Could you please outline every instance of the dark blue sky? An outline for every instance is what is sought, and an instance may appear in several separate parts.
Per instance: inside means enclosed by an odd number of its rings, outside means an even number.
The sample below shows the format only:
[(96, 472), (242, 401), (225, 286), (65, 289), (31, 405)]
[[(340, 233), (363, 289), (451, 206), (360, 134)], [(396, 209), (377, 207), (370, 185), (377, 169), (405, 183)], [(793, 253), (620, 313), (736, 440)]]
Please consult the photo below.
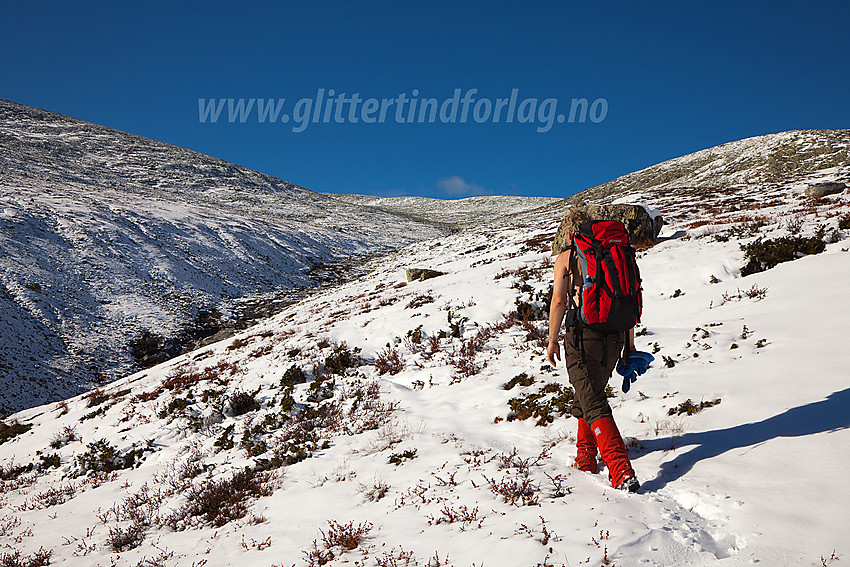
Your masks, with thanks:
[[(21, 2), (3, 4), (0, 40), (0, 97), (207, 153), (322, 192), (454, 197), (481, 194), (564, 196), (673, 157), (741, 138), (795, 128), (850, 128), (850, 4), (843, 2), (679, 2), (641, 2), (156, 2)], [(319, 89), (379, 100), (414, 95), (443, 103), (458, 90), (476, 89), (465, 120), (424, 122), (396, 123), (396, 105), (387, 108), (384, 122), (363, 123), (364, 102), (349, 115), (353, 103), (339, 105), (341, 125), (332, 106), (328, 123), (308, 122), (296, 133), (295, 104), (309, 98), (312, 112)], [(255, 106), (245, 122), (228, 122), (226, 105), (217, 122), (199, 120), (198, 99), (286, 99), (281, 112), (291, 120), (259, 123)], [(507, 106), (499, 122), (473, 120), (476, 102), (480, 118), (516, 88), (519, 100), (537, 98), (533, 122), (505, 121)], [(569, 123), (569, 107), (572, 99), (599, 100), (596, 119)], [(547, 98), (558, 99), (557, 113), (542, 105)], [(410, 103), (399, 116), (405, 121)]]

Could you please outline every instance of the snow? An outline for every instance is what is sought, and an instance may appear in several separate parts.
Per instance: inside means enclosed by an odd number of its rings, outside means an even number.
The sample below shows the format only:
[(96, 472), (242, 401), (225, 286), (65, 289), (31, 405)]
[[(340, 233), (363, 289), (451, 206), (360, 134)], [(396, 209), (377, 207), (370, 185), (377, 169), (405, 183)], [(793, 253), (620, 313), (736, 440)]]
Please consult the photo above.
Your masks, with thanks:
[(172, 338), (192, 323), (198, 309), (229, 311), (236, 299), (285, 295), (316, 283), (310, 271), (317, 266), (377, 256), (420, 240), (435, 238), (461, 226), (540, 206), (554, 199), (511, 197), (482, 197), (438, 205), (436, 199), (360, 204), (348, 197), (319, 194), (275, 178), (195, 152), (0, 99), (0, 306), (0, 415), (71, 396), (139, 369), (128, 345), (145, 331)]
[[(335, 522), (372, 525), (365, 538), (350, 552), (337, 547), (330, 565), (653, 565), (657, 566), (812, 565), (831, 564), (850, 549), (850, 537), (844, 526), (850, 499), (846, 478), (850, 462), (850, 393), (844, 356), (850, 308), (845, 282), (850, 280), (848, 240), (837, 240), (821, 255), (805, 257), (742, 279), (740, 243), (787, 233), (783, 219), (797, 205), (788, 188), (781, 204), (758, 212), (770, 220), (753, 235), (716, 239), (737, 223), (718, 218), (718, 229), (688, 228), (699, 217), (686, 212), (687, 205), (650, 200), (647, 206), (680, 215), (670, 232), (677, 235), (639, 254), (645, 290), (644, 327), (636, 340), (639, 349), (651, 352), (658, 345), (655, 364), (623, 395), (615, 375), (613, 409), (623, 436), (637, 440), (629, 452), (643, 487), (638, 494), (623, 494), (609, 488), (604, 470), (595, 476), (572, 469), (575, 421), (561, 416), (546, 426), (508, 418), (508, 400), (547, 381), (567, 382), (565, 368), (549, 369), (542, 351), (519, 325), (494, 332), (475, 359), (479, 371), (462, 377), (450, 363), (452, 353), (484, 327), (501, 323), (520, 295), (518, 276), (504, 272), (525, 267), (534, 291), (546, 291), (552, 275), (548, 253), (523, 246), (529, 238), (554, 231), (558, 219), (541, 220), (538, 228), (477, 229), (414, 244), (373, 262), (366, 276), (306, 299), (236, 337), (107, 385), (105, 392), (131, 391), (97, 407), (82, 396), (68, 400), (66, 415), (58, 403), (26, 410), (6, 419), (34, 427), (0, 445), (3, 468), (39, 461), (38, 453), (60, 455), (60, 468), (22, 475), (34, 484), (15, 487), (3, 480), (0, 543), (30, 555), (42, 547), (53, 551), (51, 565), (310, 565), (308, 554)], [(295, 363), (310, 374), (332, 351), (322, 340), (360, 348), (367, 364), (336, 378), (333, 400), (349, 400), (343, 392), (375, 380), (382, 400), (398, 407), (377, 429), (328, 435), (329, 446), (303, 461), (277, 469), (274, 493), (251, 500), (248, 515), (219, 527), (200, 524), (183, 531), (147, 524), (140, 546), (116, 553), (108, 543), (110, 531), (129, 524), (106, 512), (146, 486), (160, 488), (196, 451), (208, 469), (193, 480), (220, 479), (255, 461), (238, 443), (243, 434), (279, 408), (281, 377)], [(173, 376), (223, 362), (236, 363), (242, 370), (195, 388), (193, 411), (208, 420), (196, 429), (187, 417), (157, 417), (175, 395), (166, 391), (151, 401), (130, 401)], [(98, 486), (91, 476), (74, 476), (87, 445), (104, 437), (122, 451), (151, 444), (138, 468), (122, 469)], [(255, 393), (262, 408), (237, 417), (199, 399), (207, 388)], [(490, 481), (523, 480), (523, 459), (538, 502), (528, 506), (510, 504), (490, 489)], [(804, 235), (850, 210), (845, 194), (820, 204), (804, 218)], [(406, 339), (419, 325), (428, 338), (462, 319), (463, 338), (443, 338), (431, 357)], [(29, 510), (37, 494), (70, 485), (78, 488), (74, 497), (59, 505)], [(404, 365), (398, 374), (379, 374), (373, 360), (390, 345), (402, 354)], [(668, 416), (668, 411), (688, 399), (695, 402), (722, 400), (692, 416)], [(446, 272), (445, 276), (405, 284), (405, 268), (426, 267)], [(538, 379), (537, 385), (504, 390), (501, 386), (522, 371)], [(65, 426), (73, 426), (79, 439), (52, 449), (49, 444)], [(179, 491), (162, 500), (161, 511), (177, 509), (187, 496)], [(235, 448), (220, 450), (213, 445), (232, 424)], [(309, 383), (295, 387), (295, 400), (304, 405)], [(753, 287), (766, 290), (762, 298), (736, 295)], [(434, 299), (417, 307), (407, 306), (422, 295)], [(99, 407), (108, 407), (101, 416), (80, 420)], [(381, 484), (387, 487), (383, 498), (369, 498)], [(390, 455), (416, 454), (393, 465)]]
[[(638, 253), (645, 291), (644, 319), (635, 343), (657, 359), (626, 395), (612, 378), (614, 413), (643, 486), (637, 495), (611, 490), (604, 467), (597, 476), (573, 470), (575, 421), (559, 414), (548, 425), (513, 418), (508, 401), (567, 380), (564, 366), (552, 370), (533, 335), (547, 330), (545, 320), (513, 325), (506, 317), (518, 300), (536, 303), (551, 283), (551, 259), (538, 243), (553, 235), (567, 201), (492, 196), (457, 200), (322, 195), (210, 157), (0, 100), (0, 157), (5, 169), (0, 185), (0, 300), (2, 397), (22, 406), (79, 392), (89, 380), (79, 360), (124, 356), (124, 330), (169, 329), (191, 305), (307, 282), (305, 268), (354, 255), (372, 256), (363, 276), (314, 294), (234, 337), (64, 401), (31, 408), (4, 419), (0, 434), (0, 554), (51, 552), (51, 565), (117, 566), (326, 565), (398, 566), (799, 565), (833, 566), (850, 548), (847, 530), (850, 400), (844, 356), (849, 316), (850, 245), (844, 230), (820, 253), (742, 278), (743, 244), (788, 235), (795, 219), (803, 236), (832, 231), (850, 208), (847, 194), (806, 201), (802, 190), (817, 180), (850, 180), (848, 131), (795, 131), (742, 140), (653, 166), (577, 196), (590, 201), (639, 203), (666, 222), (660, 244)], [(267, 492), (244, 500), (244, 513), (220, 503), (209, 514), (235, 512), (222, 526), (181, 509), (208, 501), (204, 491), (244, 470), (269, 465)], [(86, 471), (85, 459), (100, 440), (136, 462), (111, 472)], [(362, 365), (332, 376), (326, 366), (343, 343), (364, 359)], [(364, 527), (352, 550), (323, 543), (337, 524)], [(420, 282), (404, 281), (410, 267), (439, 269), (446, 275)], [(692, 415), (669, 413), (685, 401), (719, 403)], [(394, 351), (400, 355), (398, 373), (379, 373), (380, 360)], [(297, 365), (309, 379), (288, 389), (281, 383)], [(523, 372), (537, 382), (506, 391), (505, 384)], [(140, 537), (124, 547), (112, 544), (136, 524)], [(795, 171), (773, 168), (796, 151)], [(296, 456), (299, 446), (310, 456), (274, 465), (274, 457)], [(528, 483), (525, 491), (510, 492), (511, 483)], [(259, 405), (236, 410), (247, 396)], [(44, 381), (50, 371), (68, 383)], [(470, 344), (479, 351), (463, 363)], [(295, 410), (283, 409), (290, 394)]]

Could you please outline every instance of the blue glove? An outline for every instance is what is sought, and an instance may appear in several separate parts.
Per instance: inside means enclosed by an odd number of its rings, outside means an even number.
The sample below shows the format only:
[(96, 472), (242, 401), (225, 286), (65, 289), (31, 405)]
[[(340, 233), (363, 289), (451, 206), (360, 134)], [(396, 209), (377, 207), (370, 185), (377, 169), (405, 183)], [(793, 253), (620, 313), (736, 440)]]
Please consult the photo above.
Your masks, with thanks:
[(616, 370), (620, 375), (624, 377), (622, 388), (624, 394), (628, 392), (632, 383), (636, 381), (638, 376), (646, 372), (647, 368), (654, 360), (654, 356), (649, 353), (641, 351), (631, 351), (628, 357), (628, 364), (624, 366), (622, 358), (617, 365)]

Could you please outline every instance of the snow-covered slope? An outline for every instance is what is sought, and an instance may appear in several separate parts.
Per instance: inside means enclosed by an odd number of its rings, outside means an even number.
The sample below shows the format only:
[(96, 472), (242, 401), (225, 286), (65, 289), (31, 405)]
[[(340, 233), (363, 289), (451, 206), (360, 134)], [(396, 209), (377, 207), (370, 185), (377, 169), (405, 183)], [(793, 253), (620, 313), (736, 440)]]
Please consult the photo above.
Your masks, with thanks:
[[(740, 212), (719, 201), (712, 216), (679, 204), (664, 242), (639, 254), (645, 289), (644, 325), (636, 337), (639, 350), (654, 351), (657, 361), (625, 395), (614, 378), (612, 405), (644, 488), (634, 496), (610, 490), (604, 477), (571, 470), (575, 422), (552, 405), (550, 414), (523, 420), (523, 406), (568, 394), (565, 368), (551, 369), (544, 359), (545, 313), (534, 314), (550, 284), (551, 260), (538, 238), (553, 234), (559, 218), (540, 219), (537, 229), (481, 229), (414, 244), (373, 263), (370, 274), (297, 304), (235, 338), (189, 354), (66, 402), (26, 410), (6, 420), (1, 436), (3, 510), (0, 514), (0, 542), (22, 561), (52, 553), (51, 565), (202, 565), (527, 566), (838, 565), (850, 548), (845, 522), (850, 497), (845, 477), (850, 463), (850, 399), (843, 356), (850, 317), (850, 302), (842, 282), (850, 280), (850, 244), (841, 230), (823, 252), (741, 278), (742, 245), (760, 238), (831, 233), (850, 211), (847, 193), (817, 201), (798, 200), (799, 189), (788, 187)], [(405, 284), (405, 267), (439, 268), (446, 276)], [(693, 405), (720, 401), (693, 414), (675, 412)]]
[(561, 201), (561, 199), (545, 197), (483, 196), (449, 200), (419, 197), (377, 197), (365, 195), (332, 195), (337, 199), (374, 208), (442, 226), (463, 228), (473, 224), (488, 223), (496, 220), (532, 210)]
[[(200, 309), (228, 309), (228, 300), (314, 285), (315, 266), (377, 255), (449, 232), (437, 213), (425, 221), (325, 195), (195, 152), (0, 99), (0, 281), (0, 414), (77, 394), (95, 385), (124, 375), (136, 368), (128, 343), (146, 331), (172, 339), (190, 324)], [(511, 210), (538, 206), (537, 199), (512, 198)], [(487, 198), (477, 203), (478, 218), (486, 218)], [(501, 201), (493, 204), (490, 217), (501, 214)]]
[(536, 217), (561, 214), (569, 207), (582, 203), (604, 204), (613, 202), (650, 201), (665, 205), (665, 219), (684, 211), (700, 218), (714, 215), (718, 206), (728, 213), (733, 208), (757, 208), (769, 200), (765, 194), (794, 190), (794, 197), (800, 197), (807, 183), (835, 181), (850, 185), (850, 130), (798, 130), (754, 137), (725, 144), (669, 160), (626, 175), (533, 210), (514, 215), (510, 222), (533, 222)]
[(850, 181), (850, 130), (798, 130), (754, 137), (728, 143), (676, 158), (624, 176), (588, 190), (581, 197), (588, 200), (648, 190), (670, 194), (681, 188), (698, 187), (704, 189), (722, 190), (734, 186), (793, 182), (812, 177), (815, 173), (834, 168), (843, 168), (837, 181)]

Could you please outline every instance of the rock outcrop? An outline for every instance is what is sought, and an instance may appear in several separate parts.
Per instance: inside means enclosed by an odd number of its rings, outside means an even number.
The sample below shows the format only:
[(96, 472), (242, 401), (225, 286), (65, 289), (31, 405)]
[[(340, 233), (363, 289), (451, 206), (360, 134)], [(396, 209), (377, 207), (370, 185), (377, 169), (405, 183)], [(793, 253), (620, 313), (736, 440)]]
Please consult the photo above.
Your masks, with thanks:
[[(586, 210), (591, 218), (595, 220), (617, 220), (623, 223), (628, 233), (632, 245), (638, 247), (653, 245), (657, 242), (658, 235), (664, 223), (663, 219), (660, 215), (654, 217), (650, 215), (646, 208), (640, 205), (622, 204), (612, 205), (583, 205), (577, 208)], [(552, 248), (553, 255), (557, 255), (567, 249), (569, 244), (563, 220), (553, 241)]]
[(416, 281), (422, 281), (439, 276), (444, 275), (444, 272), (429, 269), (419, 268), (411, 268), (406, 270), (407, 282)]
[(845, 190), (846, 186), (844, 183), (838, 182), (822, 182), (820, 183), (810, 184), (805, 191), (806, 196), (816, 198), (820, 198), (828, 195), (841, 193)]

